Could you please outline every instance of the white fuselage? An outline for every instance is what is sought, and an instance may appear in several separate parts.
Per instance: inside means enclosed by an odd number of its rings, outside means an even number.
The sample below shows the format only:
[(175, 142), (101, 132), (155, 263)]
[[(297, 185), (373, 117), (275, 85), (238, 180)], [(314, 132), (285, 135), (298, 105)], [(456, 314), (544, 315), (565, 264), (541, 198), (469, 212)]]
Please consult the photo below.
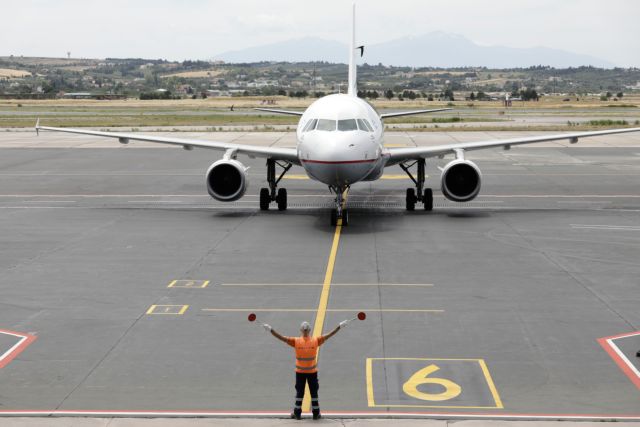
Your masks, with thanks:
[(378, 114), (369, 103), (357, 97), (344, 94), (333, 94), (321, 98), (310, 105), (301, 118), (296, 131), (298, 156), (303, 167), (310, 178), (324, 183), (331, 187), (342, 189), (358, 181), (379, 179), (386, 159), (383, 155), (383, 125)]

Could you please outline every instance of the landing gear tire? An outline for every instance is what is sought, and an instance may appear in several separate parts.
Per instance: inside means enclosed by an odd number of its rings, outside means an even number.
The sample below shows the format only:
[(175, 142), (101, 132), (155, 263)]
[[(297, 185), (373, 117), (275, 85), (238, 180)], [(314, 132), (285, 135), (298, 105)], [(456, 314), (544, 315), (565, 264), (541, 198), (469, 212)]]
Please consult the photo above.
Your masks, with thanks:
[(432, 189), (429, 188), (424, 190), (423, 198), (424, 210), (427, 211), (432, 211), (433, 209), (433, 194)]
[(406, 191), (406, 210), (410, 211), (414, 211), (415, 209), (415, 205), (417, 200), (415, 192), (415, 189), (409, 187)]
[(287, 190), (284, 188), (280, 188), (277, 195), (276, 200), (278, 206), (278, 210), (283, 211), (287, 209)]
[(338, 219), (341, 219), (341, 225), (343, 226), (347, 226), (349, 222), (349, 212), (347, 209), (343, 209), (340, 217), (338, 214), (337, 210), (332, 210), (331, 213), (331, 226), (337, 226), (338, 224)]
[(261, 188), (260, 193), (260, 210), (261, 210), (265, 211), (269, 209), (269, 205), (271, 201), (271, 199), (269, 189), (265, 188)]
[(348, 226), (349, 222), (349, 212), (347, 209), (343, 209), (342, 214), (342, 226)]

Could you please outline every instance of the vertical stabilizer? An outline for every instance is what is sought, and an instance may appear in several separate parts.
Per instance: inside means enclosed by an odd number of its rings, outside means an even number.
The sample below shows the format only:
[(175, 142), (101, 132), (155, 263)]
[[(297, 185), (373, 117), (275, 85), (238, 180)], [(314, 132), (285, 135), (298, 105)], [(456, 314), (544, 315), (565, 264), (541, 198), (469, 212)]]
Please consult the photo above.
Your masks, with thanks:
[(349, 59), (348, 91), (348, 94), (352, 96), (357, 96), (357, 78), (356, 57), (355, 30), (356, 20), (356, 5), (354, 2), (353, 6), (352, 17), (352, 31), (350, 44)]

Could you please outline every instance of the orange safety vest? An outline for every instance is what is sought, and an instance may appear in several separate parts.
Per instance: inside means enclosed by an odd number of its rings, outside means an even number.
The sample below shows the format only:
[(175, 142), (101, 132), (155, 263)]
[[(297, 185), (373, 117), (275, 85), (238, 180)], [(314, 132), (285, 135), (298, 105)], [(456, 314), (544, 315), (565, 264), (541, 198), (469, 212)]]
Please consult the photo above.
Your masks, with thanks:
[(295, 348), (296, 363), (295, 367), (296, 367), (295, 371), (299, 373), (317, 373), (317, 363), (316, 361), (319, 347), (323, 344), (324, 340), (322, 337), (301, 337), (289, 338), (289, 344)]

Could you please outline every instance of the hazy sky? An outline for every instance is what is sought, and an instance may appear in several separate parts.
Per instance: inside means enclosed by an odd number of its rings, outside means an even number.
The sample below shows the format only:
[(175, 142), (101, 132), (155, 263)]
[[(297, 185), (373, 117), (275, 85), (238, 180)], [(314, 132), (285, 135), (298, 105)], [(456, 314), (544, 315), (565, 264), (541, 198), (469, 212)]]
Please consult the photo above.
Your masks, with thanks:
[[(2, 19), (0, 26), (0, 55), (51, 56), (63, 57), (70, 50), (75, 57), (135, 57), (177, 59), (209, 59), (221, 52), (306, 36), (312, 36), (347, 42), (349, 34), (351, 1), (347, 0), (182, 0), (16, 0), (0, 4)], [(640, 0), (358, 0), (358, 42), (371, 44), (405, 36), (422, 34), (437, 30), (460, 34), (479, 44), (519, 47), (547, 46), (600, 57), (620, 66), (640, 66)]]

